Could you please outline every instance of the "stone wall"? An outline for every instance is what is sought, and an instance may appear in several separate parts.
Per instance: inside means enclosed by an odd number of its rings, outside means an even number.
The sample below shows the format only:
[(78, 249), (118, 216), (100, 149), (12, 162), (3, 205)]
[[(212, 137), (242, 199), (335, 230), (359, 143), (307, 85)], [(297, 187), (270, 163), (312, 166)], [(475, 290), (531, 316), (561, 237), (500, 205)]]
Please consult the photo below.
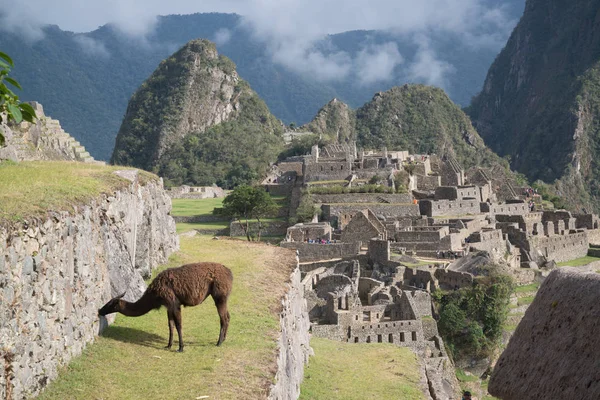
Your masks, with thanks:
[(140, 296), (146, 287), (142, 277), (148, 277), (154, 267), (166, 261), (168, 257), (179, 245), (174, 222), (170, 216), (171, 202), (162, 187), (162, 181), (151, 182), (143, 186), (137, 184), (137, 171), (128, 171), (121, 174), (134, 181), (129, 188), (109, 196), (105, 196), (82, 207), (73, 215), (66, 212), (54, 213), (46, 220), (31, 220), (26, 224), (0, 229), (0, 371), (10, 371), (8, 383), (5, 374), (0, 374), (0, 398), (7, 398), (7, 390), (11, 392), (13, 400), (34, 396), (51, 380), (57, 377), (59, 367), (81, 353), (86, 344), (92, 341), (101, 328), (97, 313), (98, 308), (115, 295), (126, 292), (125, 299), (133, 300)]
[(441, 185), (441, 177), (438, 175), (414, 175), (416, 179), (417, 190), (434, 190)]
[(459, 200), (455, 201), (443, 200), (436, 201), (428, 200), (419, 200), (420, 214), (423, 215), (427, 215), (428, 217), (441, 216), (450, 216), (473, 215), (480, 214), (481, 211), (480, 206), (480, 202), (476, 200)]
[(278, 341), (279, 353), (277, 363), (277, 371), (275, 377), (275, 383), (271, 386), (268, 400), (287, 400), (298, 399), (300, 392), (300, 385), (303, 379), (304, 365), (308, 364), (308, 359), (312, 352), (309, 343), (309, 332), (310, 324), (304, 292), (304, 288), (301, 281), (301, 274), (299, 268), (296, 268), (290, 278), (289, 288), (285, 297), (282, 301), (282, 310), (280, 317), (281, 332)]
[(221, 188), (216, 186), (194, 187), (183, 185), (177, 187), (173, 187), (167, 192), (169, 196), (173, 199), (194, 199), (217, 198), (221, 198), (225, 197), (225, 191)]
[(280, 247), (295, 249), (298, 251), (300, 262), (306, 262), (326, 260), (342, 258), (358, 254), (360, 251), (361, 243), (342, 243), (320, 244), (314, 244), (298, 242), (282, 242)]
[(326, 204), (322, 206), (324, 220), (333, 221), (343, 214), (355, 213), (364, 209), (367, 207), (377, 216), (382, 216), (387, 218), (391, 218), (401, 216), (419, 216), (419, 209), (418, 205), (410, 204), (393, 204), (379, 203), (377, 204)]
[(481, 211), (494, 215), (525, 215), (530, 212), (529, 208), (527, 204), (523, 202), (516, 202), (514, 203), (493, 204), (485, 203), (481, 203)]
[(453, 289), (456, 287), (462, 288), (471, 286), (473, 281), (473, 277), (471, 274), (464, 272), (454, 271), (446, 269), (437, 269), (434, 274), (441, 288), (449, 289)]
[(36, 122), (32, 124), (25, 121), (17, 125), (0, 123), (0, 128), (6, 140), (5, 146), (0, 147), (0, 160), (26, 161), (43, 160), (62, 160), (88, 162), (96, 162), (81, 144), (62, 129), (59, 122), (45, 115), (41, 104), (34, 102), (29, 103), (35, 109), (37, 117)]
[(351, 163), (347, 160), (325, 161), (318, 160), (320, 161), (318, 163), (310, 162), (305, 163), (303, 168), (304, 182), (332, 180), (343, 180), (349, 177), (352, 173)]
[(585, 231), (581, 232), (563, 235), (547, 236), (533, 236), (529, 238), (531, 248), (540, 250), (543, 256), (550, 260), (551, 259), (557, 262), (567, 261), (586, 256), (589, 248), (587, 233)]
[[(268, 221), (266, 222), (262, 222), (261, 236), (285, 236), (287, 232), (288, 224), (286, 221)], [(246, 234), (243, 229), (240, 225), (238, 221), (231, 221), (230, 226), (230, 237), (246, 237)], [(250, 222), (249, 226), (250, 234), (253, 235), (258, 235), (258, 222)], [(244, 221), (241, 222), (244, 224)]]
[(347, 194), (312, 194), (311, 197), (315, 203), (330, 204), (366, 203), (382, 203), (384, 201), (395, 204), (411, 204), (413, 197), (410, 193), (398, 194), (376, 193), (349, 193)]

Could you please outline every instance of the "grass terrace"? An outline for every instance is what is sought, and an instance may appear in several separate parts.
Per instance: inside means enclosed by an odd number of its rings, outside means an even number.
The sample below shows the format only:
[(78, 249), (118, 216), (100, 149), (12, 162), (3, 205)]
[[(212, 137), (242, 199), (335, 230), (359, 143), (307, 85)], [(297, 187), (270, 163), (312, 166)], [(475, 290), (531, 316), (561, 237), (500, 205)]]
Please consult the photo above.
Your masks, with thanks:
[(600, 261), (600, 258), (591, 256), (587, 256), (568, 261), (557, 263), (557, 267), (562, 267), (566, 266), (577, 267), (586, 265), (596, 261)]
[(309, 365), (305, 369), (304, 380), (301, 386), (300, 400), (322, 399), (326, 400), (401, 399), (408, 400), (425, 398), (419, 388), (420, 374), (416, 356), (410, 349), (387, 344), (374, 343), (368, 344), (345, 343), (312, 337), (311, 346), (316, 354), (310, 358)]
[[(131, 182), (114, 174), (116, 170), (133, 169), (128, 167), (108, 166), (76, 162), (42, 161), (17, 163), (6, 161), (0, 163), (0, 224), (21, 221), (31, 218), (44, 218), (49, 210), (74, 212), (74, 207), (89, 203), (92, 199), (97, 198), (102, 194), (111, 194), (130, 185)], [(158, 178), (154, 175), (140, 170), (139, 175), (141, 183)]]
[(222, 205), (224, 198), (209, 198), (205, 199), (172, 199), (172, 210), (171, 214), (174, 216), (202, 216), (200, 215), (212, 216), (213, 209), (222, 207)]
[(195, 399), (205, 395), (209, 399), (265, 399), (274, 377), (277, 355), (276, 339), (279, 332), (279, 314), (286, 283), (295, 264), (295, 253), (277, 247), (237, 240), (213, 240), (205, 235), (191, 238), (181, 237), (181, 249), (162, 269), (200, 260), (209, 260), (225, 264), (233, 271), (234, 285), (229, 304), (231, 320), (227, 339), (221, 347), (215, 346), (219, 331), (219, 318), (212, 299), (207, 299), (204, 304), (183, 309), (183, 334), (186, 347), (184, 354), (164, 349), (168, 338), (168, 328), (165, 308), (135, 318), (117, 315), (116, 321), (92, 344), (88, 346), (82, 355), (71, 362), (38, 398), (43, 400), (88, 399)]

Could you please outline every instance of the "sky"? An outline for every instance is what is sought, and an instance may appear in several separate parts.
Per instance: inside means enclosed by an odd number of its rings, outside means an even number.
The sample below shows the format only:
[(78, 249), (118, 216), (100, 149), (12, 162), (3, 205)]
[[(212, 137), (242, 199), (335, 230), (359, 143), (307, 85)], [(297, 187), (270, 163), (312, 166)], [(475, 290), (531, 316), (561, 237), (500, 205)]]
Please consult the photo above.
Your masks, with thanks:
[[(142, 39), (154, 30), (158, 15), (187, 14), (198, 12), (219, 12), (236, 13), (243, 16), (242, 23), (255, 39), (266, 44), (274, 61), (300, 73), (309, 74), (324, 81), (339, 80), (354, 75), (360, 83), (367, 84), (388, 79), (396, 66), (403, 66), (412, 78), (443, 87), (447, 74), (452, 71), (452, 66), (437, 57), (430, 43), (431, 32), (456, 34), (473, 47), (485, 47), (500, 50), (517, 21), (510, 19), (505, 5), (495, 0), (241, 0), (17, 0), (0, 0), (0, 9), (5, 13), (0, 18), (0, 29), (19, 32), (32, 41), (43, 38), (42, 25), (55, 24), (64, 30), (87, 32), (107, 23), (111, 23), (124, 34)], [(418, 46), (417, 56), (408, 65), (394, 42), (367, 46), (355, 56), (336, 51), (324, 53), (314, 48), (313, 44), (326, 35), (350, 30), (382, 30), (409, 38)], [(107, 56), (102, 44), (81, 36), (77, 43), (98, 56)], [(213, 40), (223, 42), (229, 40), (230, 34), (226, 30), (218, 33)]]

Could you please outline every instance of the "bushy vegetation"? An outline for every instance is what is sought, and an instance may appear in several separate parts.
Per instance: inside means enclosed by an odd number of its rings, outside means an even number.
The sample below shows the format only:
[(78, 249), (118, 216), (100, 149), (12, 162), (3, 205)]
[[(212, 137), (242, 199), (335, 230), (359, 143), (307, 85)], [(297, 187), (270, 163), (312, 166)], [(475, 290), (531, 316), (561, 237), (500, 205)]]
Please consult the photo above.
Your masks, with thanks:
[(455, 359), (462, 359), (468, 357), (488, 357), (496, 350), (501, 338), (502, 328), (509, 311), (509, 301), (514, 285), (512, 280), (509, 276), (496, 274), (490, 269), (487, 276), (476, 277), (472, 286), (448, 292), (438, 291), (434, 292), (433, 297), (439, 310), (438, 329), (446, 344), (447, 349)]
[(258, 232), (257, 239), (259, 242), (261, 238), (262, 224), (261, 219), (272, 215), (276, 211), (276, 206), (272, 198), (263, 188), (243, 185), (237, 187), (234, 191), (227, 195), (223, 201), (223, 207), (221, 214), (232, 218), (237, 221), (244, 231), (248, 241), (251, 241), (249, 226), (249, 221), (255, 218), (258, 222)]
[(316, 215), (320, 216), (322, 212), (320, 208), (316, 206), (310, 195), (306, 194), (302, 195), (298, 208), (296, 210), (296, 217), (294, 222), (304, 223), (307, 222), (311, 222), (313, 217)]

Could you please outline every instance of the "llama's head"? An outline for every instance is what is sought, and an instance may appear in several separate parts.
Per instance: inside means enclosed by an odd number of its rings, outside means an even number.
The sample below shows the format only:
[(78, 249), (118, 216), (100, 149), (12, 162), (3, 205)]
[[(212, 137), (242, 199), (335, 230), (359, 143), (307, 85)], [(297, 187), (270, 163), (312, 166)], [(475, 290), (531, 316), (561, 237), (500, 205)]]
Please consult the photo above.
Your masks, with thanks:
[(120, 311), (122, 306), (122, 302), (121, 298), (125, 295), (125, 291), (124, 293), (114, 298), (109, 301), (101, 308), (98, 311), (99, 316), (103, 316)]

